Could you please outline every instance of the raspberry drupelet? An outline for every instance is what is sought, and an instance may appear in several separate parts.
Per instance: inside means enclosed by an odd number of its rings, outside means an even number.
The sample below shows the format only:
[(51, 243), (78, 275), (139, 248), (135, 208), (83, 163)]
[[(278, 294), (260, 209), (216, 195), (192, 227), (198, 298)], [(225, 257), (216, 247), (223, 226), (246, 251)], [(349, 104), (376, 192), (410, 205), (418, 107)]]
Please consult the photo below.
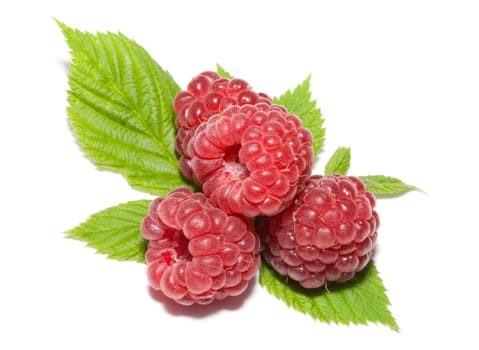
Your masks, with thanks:
[(201, 193), (194, 193), (188, 188), (179, 188), (172, 191), (164, 198), (156, 198), (150, 206), (148, 214), (142, 222), (141, 233), (149, 242), (145, 258), (148, 265), (147, 274), (150, 286), (180, 304), (187, 305), (196, 304), (208, 304), (217, 299), (239, 295), (245, 291), (249, 282), (255, 275), (259, 266), (259, 238), (253, 230), (253, 224), (251, 220), (236, 216), (229, 216), (215, 206)]
[(375, 199), (373, 194), (365, 189), (364, 184), (356, 177), (337, 175), (315, 175), (306, 183), (304, 191), (297, 196), (293, 204), (281, 214), (263, 219), (259, 225), (258, 231), (263, 240), (265, 261), (279, 273), (299, 282), (305, 288), (317, 288), (331, 281), (344, 282), (354, 277), (355, 273), (363, 269), (368, 263), (375, 248), (379, 218), (375, 210)]

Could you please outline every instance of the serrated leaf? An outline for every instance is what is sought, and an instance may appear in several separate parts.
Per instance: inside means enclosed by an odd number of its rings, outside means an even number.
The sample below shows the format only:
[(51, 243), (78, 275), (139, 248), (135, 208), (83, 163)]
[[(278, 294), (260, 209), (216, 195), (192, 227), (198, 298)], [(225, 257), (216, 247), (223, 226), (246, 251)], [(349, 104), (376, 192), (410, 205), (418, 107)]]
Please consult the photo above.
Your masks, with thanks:
[(388, 176), (380, 175), (371, 175), (367, 176), (359, 176), (366, 186), (367, 190), (373, 192), (377, 198), (385, 198), (396, 197), (404, 194), (410, 191), (416, 190), (421, 191), (420, 189), (414, 186), (406, 184), (400, 180), (396, 178)]
[(349, 169), (350, 165), (350, 160), (351, 156), (350, 152), (350, 148), (343, 147), (339, 147), (330, 158), (325, 167), (325, 175), (335, 174), (339, 174), (346, 175)]
[(133, 188), (153, 194), (161, 195), (178, 186), (189, 186), (180, 173), (174, 146), (174, 141), (176, 132), (172, 102), (176, 94), (180, 89), (168, 72), (162, 69), (140, 45), (120, 33), (99, 33), (93, 34), (76, 30), (58, 22), (61, 29), (71, 50), (68, 99), (69, 104), (67, 111), (73, 132), (81, 147), (94, 164), (101, 168), (121, 173)]
[(375, 323), (387, 326), (394, 330), (400, 330), (388, 307), (390, 303), (384, 287), (374, 263), (370, 262), (366, 268), (358, 273), (354, 279), (345, 283), (328, 285), (327, 289), (323, 288), (310, 290), (302, 288), (295, 282), (288, 281), (273, 270), (266, 262), (261, 265), (259, 283), (271, 294), (295, 310), (308, 315), (314, 319), (327, 323), (346, 324), (362, 324)]
[(74, 238), (87, 243), (87, 246), (94, 248), (98, 253), (105, 254), (111, 259), (122, 261), (134, 261), (144, 263), (144, 255), (147, 249), (148, 241), (141, 236), (140, 227), (142, 220), (147, 214), (151, 201), (147, 200), (139, 200), (129, 202), (108, 208), (90, 216), (85, 222), (74, 228), (66, 232), (67, 235)]
[(233, 76), (228, 72), (221, 66), (218, 64), (217, 63), (216, 68), (217, 72), (221, 77), (229, 79), (233, 79)]
[(324, 118), (323, 120), (320, 109), (316, 107), (316, 101), (311, 99), (310, 84), (311, 75), (309, 76), (293, 90), (289, 90), (278, 98), (273, 98), (273, 102), (286, 107), (288, 111), (296, 115), (301, 119), (303, 126), (309, 129), (313, 136), (313, 149), (316, 156), (320, 151), (324, 140), (325, 130), (323, 127)]

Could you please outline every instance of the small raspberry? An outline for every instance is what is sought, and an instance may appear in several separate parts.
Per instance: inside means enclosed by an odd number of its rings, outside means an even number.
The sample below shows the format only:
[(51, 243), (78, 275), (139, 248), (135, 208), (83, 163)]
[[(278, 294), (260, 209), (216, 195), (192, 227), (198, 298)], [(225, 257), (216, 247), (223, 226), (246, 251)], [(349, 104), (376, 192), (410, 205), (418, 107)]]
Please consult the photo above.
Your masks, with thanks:
[[(176, 114), (176, 126), (178, 130), (175, 147), (180, 156), (184, 155), (188, 143), (193, 134), (196, 127), (213, 115), (221, 112), (232, 105), (238, 105), (264, 103), (271, 104), (271, 98), (263, 93), (258, 93), (254, 92), (246, 81), (237, 78), (233, 79), (221, 78), (216, 72), (206, 71), (193, 78), (187, 87), (187, 90), (179, 92), (175, 97), (173, 106)], [(191, 170), (181, 157), (179, 163), (183, 163), (184, 175), (191, 179), (192, 177)]]
[(277, 216), (265, 218), (260, 224), (258, 229), (263, 239), (265, 260), (279, 273), (299, 282), (305, 288), (317, 288), (331, 281), (343, 282), (348, 280), (365, 267), (369, 261), (376, 243), (377, 231), (379, 224), (378, 214), (373, 209), (375, 205), (374, 195), (366, 190), (364, 185), (358, 178), (339, 175), (320, 176), (315, 174), (306, 184), (304, 191), (297, 197), (292, 205)]
[(148, 266), (147, 273), (151, 287), (161, 291), (168, 297), (181, 304), (190, 305), (194, 303), (207, 304), (217, 299), (238, 295), (245, 291), (249, 281), (254, 277), (259, 265), (259, 239), (253, 230), (252, 221), (235, 216), (228, 216), (221, 210), (213, 206), (203, 193), (195, 193), (185, 188), (180, 188), (170, 192), (165, 198), (157, 198), (151, 204), (148, 215), (144, 218), (141, 228), (142, 235), (150, 242), (145, 257)]
[(191, 158), (189, 164), (193, 172), (193, 179), (202, 186), (203, 191), (213, 203), (228, 213), (235, 213), (250, 217), (261, 215), (274, 215), (285, 209), (310, 176), (313, 162), (312, 135), (310, 131), (302, 126), (298, 117), (290, 113), (282, 106), (260, 103), (256, 105), (231, 106), (221, 113), (215, 115), (199, 126), (188, 144), (187, 153)]

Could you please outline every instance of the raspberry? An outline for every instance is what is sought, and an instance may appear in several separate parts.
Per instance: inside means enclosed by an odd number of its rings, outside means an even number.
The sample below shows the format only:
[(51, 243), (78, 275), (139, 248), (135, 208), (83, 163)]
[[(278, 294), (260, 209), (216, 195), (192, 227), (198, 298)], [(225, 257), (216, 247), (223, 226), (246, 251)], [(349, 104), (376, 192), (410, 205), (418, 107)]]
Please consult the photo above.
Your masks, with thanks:
[[(179, 92), (175, 97), (174, 102), (174, 110), (176, 114), (176, 126), (178, 130), (175, 147), (180, 156), (184, 155), (188, 143), (193, 134), (196, 127), (213, 115), (221, 112), (232, 105), (238, 105), (264, 103), (271, 104), (271, 98), (263, 93), (257, 93), (253, 91), (247, 82), (241, 79), (231, 79), (221, 78), (216, 72), (206, 71), (193, 78), (187, 87), (187, 90)], [(180, 158), (185, 176), (191, 179), (192, 175), (191, 171), (185, 159)]]
[(238, 295), (245, 291), (250, 280), (254, 277), (259, 265), (259, 239), (252, 229), (252, 221), (236, 216), (228, 216), (221, 210), (213, 206), (204, 194), (194, 192), (185, 188), (179, 188), (168, 193), (167, 197), (155, 199), (150, 206), (148, 215), (144, 218), (141, 228), (142, 235), (150, 242), (145, 257), (148, 266), (147, 273), (151, 287), (161, 291), (168, 297), (181, 304), (188, 305), (195, 303), (208, 304), (217, 299)]
[(192, 157), (189, 163), (193, 172), (193, 179), (202, 186), (203, 191), (213, 203), (229, 214), (235, 213), (250, 217), (261, 215), (274, 215), (285, 209), (310, 176), (313, 162), (312, 137), (311, 132), (302, 126), (298, 117), (290, 113), (282, 106), (260, 103), (256, 105), (231, 106), (221, 113), (211, 117), (197, 128), (187, 147), (187, 154)]
[(344, 282), (354, 277), (355, 273), (363, 269), (370, 260), (376, 241), (379, 218), (377, 212), (373, 209), (375, 205), (374, 195), (366, 190), (364, 185), (358, 178), (339, 175), (320, 176), (315, 174), (306, 184), (304, 191), (298, 195), (293, 204), (279, 215), (263, 219), (258, 226), (265, 248), (263, 253), (266, 261), (279, 273), (299, 282), (305, 288), (317, 288), (331, 281)]

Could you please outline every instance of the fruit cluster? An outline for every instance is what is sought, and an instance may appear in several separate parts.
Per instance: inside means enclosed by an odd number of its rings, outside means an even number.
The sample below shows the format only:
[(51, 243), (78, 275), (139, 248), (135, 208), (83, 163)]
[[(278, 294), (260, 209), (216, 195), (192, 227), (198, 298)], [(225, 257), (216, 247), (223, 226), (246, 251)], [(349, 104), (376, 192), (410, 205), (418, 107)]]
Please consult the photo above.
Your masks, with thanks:
[(141, 228), (142, 234), (149, 242), (146, 258), (149, 284), (180, 304), (208, 304), (214, 300), (241, 294), (255, 275), (259, 266), (261, 244), (264, 260), (280, 274), (299, 282), (304, 288), (317, 288), (331, 281), (343, 282), (350, 279), (368, 264), (375, 246), (379, 219), (374, 209), (375, 199), (358, 178), (339, 175), (320, 176), (312, 174), (313, 161), (312, 134), (295, 115), (288, 112), (283, 106), (275, 105), (267, 95), (254, 92), (245, 80), (221, 78), (216, 72), (204, 72), (192, 79), (186, 90), (177, 94), (174, 101), (178, 133), (175, 146), (180, 158), (180, 169), (184, 176), (194, 181), (203, 191), (197, 193), (185, 188), (174, 189), (164, 198), (157, 198), (152, 204)]

